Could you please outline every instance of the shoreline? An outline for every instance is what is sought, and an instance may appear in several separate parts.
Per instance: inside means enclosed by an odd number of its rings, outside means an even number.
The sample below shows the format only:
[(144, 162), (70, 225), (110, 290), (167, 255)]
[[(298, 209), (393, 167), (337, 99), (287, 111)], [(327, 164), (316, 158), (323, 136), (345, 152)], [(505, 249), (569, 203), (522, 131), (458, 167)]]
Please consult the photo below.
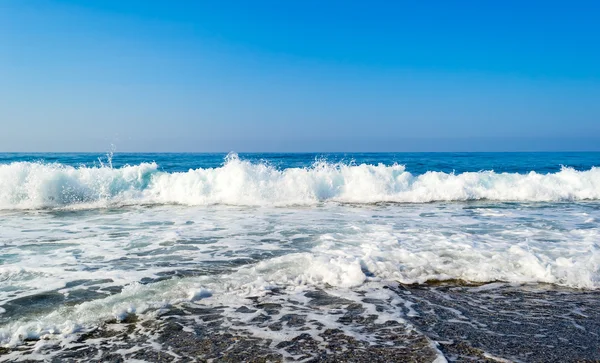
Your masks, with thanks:
[[(53, 361), (105, 361), (118, 362), (132, 359), (153, 362), (208, 360), (265, 362), (269, 361), (352, 362), (407, 362), (479, 361), (492, 362), (521, 361), (600, 361), (600, 338), (596, 332), (600, 331), (600, 291), (579, 290), (541, 284), (516, 285), (493, 283), (474, 286), (452, 282), (419, 285), (386, 284), (385, 289), (401, 298), (404, 303), (396, 320), (390, 318), (387, 301), (364, 297), (363, 302), (359, 303), (332, 295), (325, 289), (306, 292), (307, 304), (300, 304), (289, 297), (275, 293), (268, 298), (249, 298), (244, 306), (208, 306), (200, 302), (189, 302), (172, 306), (156, 314), (130, 315), (120, 322), (108, 321), (90, 331), (73, 335), (66, 339), (27, 341), (17, 347), (0, 349), (0, 361), (36, 361), (42, 359)], [(337, 324), (337, 329), (309, 318), (311, 313), (321, 314)], [(235, 309), (238, 315), (251, 317), (245, 320), (232, 318), (226, 311)]]

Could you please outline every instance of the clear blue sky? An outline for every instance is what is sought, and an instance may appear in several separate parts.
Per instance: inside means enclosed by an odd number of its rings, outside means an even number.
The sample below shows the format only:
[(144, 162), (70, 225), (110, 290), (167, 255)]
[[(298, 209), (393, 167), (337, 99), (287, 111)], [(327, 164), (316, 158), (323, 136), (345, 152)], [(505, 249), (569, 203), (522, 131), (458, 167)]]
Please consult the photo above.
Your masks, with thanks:
[(114, 143), (119, 151), (325, 151), (600, 150), (600, 2), (596, 1), (249, 1), (177, 1), (77, 0), (67, 1), (1, 0), (0, 9), (0, 151), (105, 151)]

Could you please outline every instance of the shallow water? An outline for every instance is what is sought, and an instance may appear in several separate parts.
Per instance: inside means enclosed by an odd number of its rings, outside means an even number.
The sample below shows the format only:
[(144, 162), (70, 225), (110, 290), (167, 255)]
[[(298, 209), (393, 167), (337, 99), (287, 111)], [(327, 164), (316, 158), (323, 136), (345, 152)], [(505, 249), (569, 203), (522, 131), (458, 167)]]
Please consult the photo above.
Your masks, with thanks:
[[(399, 345), (386, 345), (391, 335), (412, 341), (413, 353), (427, 361), (469, 356), (534, 361), (544, 350), (518, 347), (508, 339), (504, 348), (482, 341), (484, 335), (510, 336), (510, 328), (565, 353), (562, 358), (598, 359), (598, 340), (589, 310), (594, 309), (600, 278), (600, 174), (598, 153), (557, 154), (284, 154), (240, 155), (118, 154), (111, 159), (85, 154), (1, 154), (0, 163), (0, 344), (10, 349), (0, 359), (60, 357), (79, 335), (134, 316), (140, 321), (157, 323), (175, 309), (218, 309), (219, 328), (243, 331), (244, 337), (269, 342), (265, 347), (277, 359), (304, 359), (320, 349), (290, 344), (301, 335), (322, 345), (329, 341), (324, 331), (338, 331), (360, 343), (345, 344), (355, 350), (362, 344), (399, 349)], [(136, 333), (150, 328), (136, 346), (148, 345), (164, 327), (137, 327)], [(571, 327), (585, 338), (578, 339), (586, 347), (573, 348)], [(78, 343), (93, 355), (102, 354), (87, 341)], [(461, 339), (479, 352), (455, 347)], [(45, 354), (18, 350), (33, 344)], [(29, 341), (57, 343), (50, 350)], [(552, 312), (540, 318), (540, 305)], [(402, 328), (389, 332), (391, 322)], [(547, 360), (561, 360), (560, 352)], [(511, 315), (514, 323), (502, 325)], [(544, 334), (535, 324), (551, 331)], [(108, 344), (107, 334), (98, 338)], [(437, 288), (438, 281), (451, 281)]]

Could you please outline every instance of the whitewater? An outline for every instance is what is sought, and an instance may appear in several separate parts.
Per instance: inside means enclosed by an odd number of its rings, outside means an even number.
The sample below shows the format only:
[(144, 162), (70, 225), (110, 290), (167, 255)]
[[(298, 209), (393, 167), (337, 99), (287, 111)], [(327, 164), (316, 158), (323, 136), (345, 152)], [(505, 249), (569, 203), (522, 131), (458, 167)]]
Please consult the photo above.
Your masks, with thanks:
[[(0, 155), (0, 348), (0, 361), (67, 359), (74, 350), (79, 360), (106, 360), (119, 347), (121, 359), (155, 360), (147, 353), (180, 354), (168, 321), (177, 321), (177, 339), (191, 339), (188, 345), (201, 346), (197, 339), (226, 339), (227, 334), (239, 334), (235, 342), (265, 342), (263, 354), (274, 354), (274, 360), (301, 360), (316, 356), (328, 344), (343, 344), (344, 352), (377, 347), (409, 360), (413, 353), (427, 361), (443, 361), (451, 356), (478, 360), (488, 356), (527, 361), (518, 349), (506, 356), (506, 345), (537, 341), (527, 350), (544, 352), (555, 346), (557, 360), (582, 357), (564, 340), (579, 334), (578, 340), (594, 347), (599, 337), (594, 335), (600, 276), (600, 155), (596, 153), (568, 154), (252, 154), (230, 155), (177, 154), (118, 154), (106, 162), (86, 154)], [(482, 351), (478, 355), (451, 344), (459, 339)], [(485, 335), (513, 340), (496, 346)], [(520, 320), (520, 329), (498, 322)], [(217, 324), (203, 322), (208, 313)], [(127, 331), (130, 339), (114, 338)], [(597, 359), (593, 349), (585, 357)]]
[(30, 162), (16, 162), (0, 166), (0, 209), (31, 209), (75, 206), (79, 204), (116, 205), (122, 204), (249, 205), (312, 205), (323, 202), (360, 203), (396, 202), (403, 203), (423, 203), (441, 201), (469, 201), (474, 200), (547, 202), (593, 200), (600, 199), (600, 169), (595, 167), (581, 172), (564, 166), (559, 172), (543, 174), (532, 171), (525, 174), (488, 171), (468, 172), (458, 174), (432, 171), (419, 175), (412, 174), (402, 165), (351, 165), (339, 163), (316, 162), (309, 167), (279, 170), (267, 163), (253, 163), (241, 160), (236, 154), (229, 154), (223, 167), (191, 169), (186, 172), (163, 172), (155, 162), (117, 168), (106, 166), (92, 167)]

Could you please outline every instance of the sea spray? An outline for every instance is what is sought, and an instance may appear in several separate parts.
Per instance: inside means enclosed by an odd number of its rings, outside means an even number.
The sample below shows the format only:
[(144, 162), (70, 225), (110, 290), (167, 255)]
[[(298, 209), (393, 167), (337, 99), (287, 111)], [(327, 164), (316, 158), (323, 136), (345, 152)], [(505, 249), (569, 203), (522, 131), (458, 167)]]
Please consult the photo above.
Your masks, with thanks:
[(258, 206), (263, 205), (311, 205), (323, 202), (362, 203), (395, 202), (402, 203), (423, 203), (441, 201), (461, 201), (480, 200), (545, 202), (595, 200), (600, 199), (600, 169), (593, 167), (585, 172), (566, 167), (555, 173), (497, 173), (493, 171), (467, 172), (458, 174), (432, 171), (417, 175), (407, 171), (403, 165), (352, 165), (317, 161), (311, 167), (279, 169), (265, 163), (253, 163), (242, 160), (234, 154), (228, 156), (222, 167), (190, 169), (186, 172), (163, 172), (155, 162), (114, 168), (109, 164), (97, 167), (75, 167), (56, 163), (16, 162), (0, 166), (0, 209), (30, 209), (80, 206), (84, 207), (115, 206), (126, 204), (166, 204), (207, 205), (218, 204)]

